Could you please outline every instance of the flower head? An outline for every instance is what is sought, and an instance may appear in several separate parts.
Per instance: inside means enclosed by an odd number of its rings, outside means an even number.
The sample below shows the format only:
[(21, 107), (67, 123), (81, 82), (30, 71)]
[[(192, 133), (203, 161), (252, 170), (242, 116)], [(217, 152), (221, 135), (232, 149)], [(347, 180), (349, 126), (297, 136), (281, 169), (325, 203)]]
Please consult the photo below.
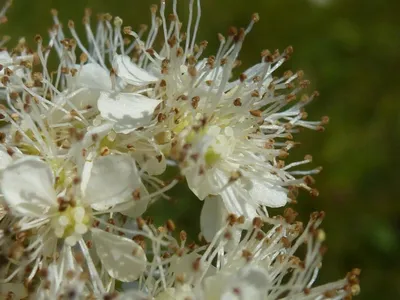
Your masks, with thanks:
[[(122, 19), (105, 14), (99, 15), (96, 31), (90, 28), (91, 10), (86, 10), (83, 23), (88, 43), (83, 43), (72, 20), (63, 28), (56, 10), (52, 11), (54, 23), (47, 41), (38, 35), (34, 52), (22, 38), (11, 55), (6, 51), (0, 51), (0, 87), (4, 105), (0, 105), (0, 119), (7, 124), (0, 133), (0, 271), (7, 297), (24, 285), (23, 293), (38, 299), (79, 298), (112, 299), (317, 299), (323, 298), (348, 299), (359, 291), (357, 268), (343, 279), (326, 285), (313, 287), (321, 265), (325, 233), (318, 228), (325, 213), (313, 213), (306, 228), (294, 219), (298, 215), (288, 207), (281, 216), (268, 216), (267, 207), (283, 207), (294, 199), (298, 188), (317, 194), (309, 185), (320, 168), (303, 171), (296, 168), (312, 161), (311, 156), (285, 165), (284, 159), (296, 143), (291, 139), (302, 128), (321, 130), (328, 119), (307, 122), (305, 108), (318, 94), (304, 95), (309, 83), (300, 71), (274, 76), (278, 68), (291, 57), (293, 50), (290, 46), (281, 53), (263, 50), (260, 62), (238, 75), (239, 57), (244, 40), (260, 17), (254, 13), (247, 28), (230, 28), (226, 37), (218, 35), (220, 45), (215, 55), (204, 57), (207, 41), (196, 43), (201, 11), (200, 0), (189, 1), (189, 21), (185, 26), (179, 19), (176, 0), (172, 1), (172, 14), (166, 18), (166, 2), (162, 0), (160, 7), (151, 6), (152, 27), (141, 26), (138, 32), (124, 26)], [(168, 220), (164, 226), (157, 227), (150, 218), (142, 218), (149, 205), (159, 198), (169, 198), (165, 193), (179, 181), (171, 177), (164, 183), (157, 175), (164, 175), (168, 165), (177, 167), (191, 190), (204, 204), (200, 213), (201, 243), (190, 243), (184, 230), (176, 238), (174, 221)], [(133, 283), (137, 288), (118, 295), (117, 288), (121, 282)], [(51, 56), (59, 59), (55, 71), (51, 71)], [(154, 46), (159, 34), (163, 40), (161, 48)]]

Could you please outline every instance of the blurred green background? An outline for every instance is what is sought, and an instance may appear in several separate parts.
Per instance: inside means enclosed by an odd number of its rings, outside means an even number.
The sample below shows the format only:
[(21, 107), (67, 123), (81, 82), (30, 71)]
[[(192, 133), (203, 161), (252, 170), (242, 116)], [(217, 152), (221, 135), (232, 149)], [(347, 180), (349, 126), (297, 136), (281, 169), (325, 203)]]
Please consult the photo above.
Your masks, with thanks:
[[(309, 213), (314, 210), (323, 210), (328, 213), (324, 225), (327, 235), (328, 251), (325, 258), (320, 281), (334, 280), (342, 276), (353, 267), (362, 268), (361, 285), (362, 291), (358, 299), (400, 299), (400, 203), (398, 193), (400, 186), (399, 164), (400, 138), (400, 4), (397, 0), (202, 0), (203, 14), (199, 38), (209, 40), (208, 54), (212, 54), (217, 45), (216, 32), (225, 33), (230, 25), (246, 26), (253, 12), (259, 12), (261, 20), (247, 37), (241, 56), (244, 68), (258, 62), (260, 50), (267, 48), (272, 50), (292, 45), (295, 50), (293, 58), (277, 72), (302, 69), (321, 95), (308, 109), (310, 119), (318, 119), (323, 115), (329, 115), (331, 120), (324, 133), (305, 131), (296, 137), (301, 146), (293, 150), (288, 160), (313, 154), (315, 165), (323, 165), (324, 171), (316, 177), (320, 196), (314, 199), (303, 192), (295, 209), (301, 211), (302, 219), (306, 221)], [(137, 28), (140, 23), (149, 23), (149, 5), (159, 1), (155, 0), (79, 0), (39, 1), (15, 0), (8, 14), (9, 22), (0, 27), (0, 33), (12, 36), (11, 48), (22, 35), (34, 46), (33, 37), (38, 33), (45, 37), (51, 23), (50, 8), (58, 9), (62, 20), (74, 19), (77, 25), (82, 18), (84, 8), (91, 7), (94, 13), (107, 12), (122, 17), (125, 24)], [(195, 199), (185, 187), (179, 186), (172, 191), (175, 200), (159, 202), (152, 212), (160, 219), (173, 218), (180, 228), (187, 228), (193, 237), (199, 230), (197, 211), (201, 208), (201, 202)], [(187, 18), (188, 0), (179, 0), (181, 19)]]

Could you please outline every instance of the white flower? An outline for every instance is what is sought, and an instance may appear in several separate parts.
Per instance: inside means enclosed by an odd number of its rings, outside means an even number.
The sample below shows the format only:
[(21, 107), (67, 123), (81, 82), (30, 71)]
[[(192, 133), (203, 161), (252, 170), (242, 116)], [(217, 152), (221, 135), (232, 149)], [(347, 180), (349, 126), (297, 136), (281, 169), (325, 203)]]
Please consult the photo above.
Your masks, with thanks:
[(138, 87), (144, 86), (154, 82), (158, 81), (158, 78), (152, 75), (143, 69), (139, 67), (131, 61), (131, 58), (126, 55), (115, 55), (113, 62), (113, 66), (118, 77), (125, 83)]
[[(161, 1), (159, 18), (156, 5), (151, 7), (152, 25), (146, 39), (144, 25), (135, 33), (129, 26), (121, 30), (122, 19), (100, 14), (95, 33), (90, 28), (90, 10), (86, 11), (83, 24), (87, 35), (87, 45), (82, 42), (71, 20), (66, 27), (61, 26), (56, 11), (52, 11), (54, 23), (47, 46), (39, 36), (34, 54), (21, 38), (15, 55), (0, 51), (1, 98), (8, 104), (0, 107), (0, 118), (9, 124), (0, 135), (0, 265), (2, 295), (9, 290), (24, 293), (21, 283), (39, 299), (80, 298), (177, 300), (250, 299), (345, 299), (359, 292), (357, 268), (341, 280), (313, 288), (322, 262), (324, 232), (318, 229), (324, 213), (313, 213), (306, 228), (294, 220), (298, 213), (286, 208), (284, 216), (269, 217), (267, 207), (283, 207), (294, 198), (299, 187), (317, 195), (309, 185), (319, 168), (303, 171), (296, 168), (313, 160), (308, 155), (302, 160), (285, 165), (284, 159), (294, 146), (293, 135), (303, 128), (322, 130), (327, 118), (315, 122), (306, 120), (305, 106), (319, 93), (301, 95), (309, 83), (300, 71), (276, 76), (275, 71), (293, 54), (290, 46), (283, 53), (263, 51), (260, 62), (249, 68), (237, 78), (233, 76), (244, 40), (260, 17), (254, 13), (247, 28), (230, 28), (227, 38), (219, 34), (220, 47), (214, 56), (203, 57), (207, 42), (195, 43), (201, 15), (200, 0), (189, 2), (189, 24), (182, 24), (176, 11), (177, 0), (172, 1), (172, 15), (166, 18), (166, 1)], [(171, 219), (162, 227), (154, 226), (150, 217), (146, 222), (141, 217), (151, 203), (176, 183), (176, 178), (167, 185), (154, 175), (166, 175), (167, 164), (177, 166), (194, 194), (204, 202), (200, 216), (202, 244), (188, 243), (186, 232), (180, 232), (178, 242), (173, 233), (175, 226)], [(55, 52), (59, 59), (56, 73), (48, 68), (50, 52)], [(120, 281), (137, 288), (119, 295), (115, 290)], [(165, 42), (159, 50), (154, 46), (159, 32)], [(131, 41), (122, 37), (122, 32), (133, 37)], [(39, 73), (32, 66), (38, 63), (42, 68)], [(198, 15), (193, 15), (196, 1)], [(305, 244), (305, 252), (299, 249)]]
[[(252, 225), (246, 226), (242, 224), (243, 219), (230, 215), (227, 221), (209, 245), (201, 247), (185, 246), (185, 241), (171, 243), (170, 249), (174, 251), (171, 257), (167, 255), (163, 262), (166, 266), (164, 270), (153, 274), (153, 281), (150, 276), (146, 281), (147, 296), (157, 300), (178, 299), (214, 300), (221, 299), (270, 299), (317, 299), (329, 296), (334, 299), (344, 299), (358, 293), (359, 289), (358, 281), (359, 269), (354, 269), (343, 279), (320, 286), (312, 287), (318, 275), (324, 250), (322, 243), (326, 235), (318, 227), (324, 217), (324, 213), (313, 213), (308, 225), (304, 229), (301, 222), (293, 222), (296, 214), (293, 210), (287, 209), (284, 215), (287, 221), (282, 217), (266, 219), (266, 225), (259, 218), (255, 218)], [(239, 239), (228, 247), (235, 231), (240, 231)], [(308, 245), (306, 251), (299, 250), (304, 244)], [(305, 253), (304, 258), (298, 257), (299, 253)], [(268, 226), (270, 230), (263, 230), (264, 225)]]
[[(84, 236), (89, 232), (97, 253), (103, 265), (111, 276), (122, 281), (128, 281), (135, 280), (144, 271), (146, 264), (146, 257), (142, 248), (133, 241), (115, 234), (93, 227), (92, 222), (98, 219), (96, 215), (113, 207), (118, 212), (117, 206), (128, 202), (130, 207), (136, 204), (132, 199), (132, 193), (141, 186), (140, 179), (133, 161), (127, 155), (101, 157), (86, 164), (82, 176), (82, 182), (79, 186), (63, 187), (58, 189), (53, 172), (49, 166), (38, 158), (28, 157), (18, 160), (4, 170), (1, 187), (5, 200), (15, 215), (25, 217), (24, 222), (20, 222), (20, 231), (38, 227), (39, 232), (36, 241), (31, 242), (36, 245), (35, 250), (36, 255), (44, 253), (51, 257), (55, 252), (57, 240), (62, 238), (65, 246), (73, 246), (79, 242), (81, 249), (85, 244)], [(90, 266), (90, 257), (86, 257), (88, 261)], [(81, 250), (85, 254), (85, 249)]]
[(101, 115), (104, 119), (115, 123), (114, 128), (117, 133), (122, 133), (126, 134), (131, 132), (140, 127), (148, 125), (153, 117), (153, 113), (156, 107), (160, 104), (160, 100), (151, 99), (140, 94), (130, 93), (121, 93), (114, 95), (106, 92), (102, 92), (98, 101), (99, 108)]
[[(248, 69), (236, 79), (232, 79), (233, 70), (239, 64), (238, 57), (245, 38), (259, 18), (257, 14), (253, 15), (247, 29), (231, 28), (227, 37), (219, 35), (220, 47), (216, 55), (205, 58), (201, 57), (207, 43), (195, 44), (201, 14), (196, 17), (195, 25), (189, 24), (185, 36), (174, 4), (174, 15), (169, 25), (165, 20), (165, 2), (161, 2), (160, 12), (164, 37), (164, 44), (159, 51), (153, 46), (154, 39), (151, 33), (147, 40), (129, 28), (123, 30), (133, 37), (136, 51), (133, 60), (129, 61), (127, 56), (133, 48), (129, 47), (123, 52), (124, 57), (117, 57), (120, 72), (127, 82), (139, 86), (152, 81), (155, 85), (140, 89), (145, 96), (160, 102), (157, 108), (157, 124), (143, 129), (143, 134), (153, 136), (157, 145), (166, 158), (177, 162), (192, 191), (202, 200), (212, 194), (223, 201), (226, 211), (252, 219), (267, 207), (282, 207), (288, 202), (289, 189), (300, 187), (315, 193), (300, 176), (318, 173), (319, 169), (307, 171), (291, 171), (292, 167), (311, 162), (309, 158), (284, 166), (282, 159), (295, 144), (291, 140), (300, 127), (320, 129), (327, 120), (312, 122), (306, 121), (304, 108), (317, 94), (297, 96), (310, 84), (303, 77), (303, 72), (287, 72), (277, 78), (272, 75), (293, 53), (292, 47), (288, 47), (283, 53), (262, 51), (261, 61)], [(132, 112), (133, 120), (121, 113), (119, 120), (125, 118), (134, 128), (136, 115)], [(192, 1), (190, 8), (190, 19), (195, 19)], [(156, 33), (158, 25), (154, 23), (150, 31)], [(157, 8), (152, 7), (152, 16), (156, 18)], [(131, 70), (129, 79), (126, 70)], [(113, 110), (110, 105), (105, 111)]]

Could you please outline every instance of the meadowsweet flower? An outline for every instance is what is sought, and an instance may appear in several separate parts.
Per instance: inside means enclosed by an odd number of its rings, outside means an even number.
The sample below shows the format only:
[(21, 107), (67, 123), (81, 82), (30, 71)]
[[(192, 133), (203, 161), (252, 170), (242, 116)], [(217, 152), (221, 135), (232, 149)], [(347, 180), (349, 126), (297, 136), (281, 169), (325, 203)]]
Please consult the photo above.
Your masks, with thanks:
[[(309, 224), (304, 228), (302, 222), (295, 222), (296, 213), (290, 209), (286, 209), (284, 217), (265, 218), (265, 223), (259, 218), (255, 218), (250, 226), (243, 227), (243, 218), (230, 215), (224, 225), (208, 246), (185, 245), (185, 234), (181, 232), (181, 242), (171, 240), (168, 252), (164, 254), (161, 264), (165, 266), (163, 272), (155, 272), (144, 281), (145, 290), (141, 290), (148, 298), (160, 300), (175, 299), (277, 299), (317, 299), (327, 297), (334, 299), (347, 299), (359, 292), (358, 278), (359, 270), (354, 268), (344, 279), (319, 286), (313, 287), (322, 264), (322, 256), (326, 250), (322, 243), (325, 239), (325, 232), (318, 228), (325, 213), (312, 213)], [(226, 246), (232, 242), (233, 235), (238, 229), (241, 233), (238, 241), (234, 241), (234, 246)], [(132, 299), (148, 299), (143, 296), (136, 298), (132, 296)], [(300, 258), (300, 253), (305, 253), (304, 258)], [(130, 299), (125, 296), (120, 299)]]
[[(216, 55), (202, 58), (207, 42), (195, 43), (200, 20), (200, 2), (197, 1), (198, 14), (195, 18), (194, 0), (189, 4), (189, 21), (186, 28), (181, 26), (176, 7), (177, 1), (172, 2), (173, 13), (168, 24), (165, 15), (165, 1), (161, 1), (160, 14), (161, 23), (153, 22), (147, 40), (143, 36), (142, 32), (137, 33), (129, 27), (124, 27), (124, 32), (132, 37), (134, 47), (120, 48), (123, 58), (118, 57), (124, 66), (117, 65), (115, 73), (132, 86), (152, 82), (153, 84), (142, 91), (148, 98), (147, 103), (158, 100), (154, 105), (157, 124), (142, 129), (161, 153), (160, 160), (169, 159), (177, 163), (190, 188), (201, 200), (210, 201), (208, 195), (215, 195), (214, 201), (223, 201), (224, 207), (219, 210), (246, 216), (251, 220), (267, 207), (282, 207), (289, 201), (288, 194), (290, 188), (301, 187), (315, 193), (299, 175), (309, 175), (318, 173), (319, 169), (307, 171), (292, 171), (293, 167), (311, 162), (310, 156), (301, 161), (285, 166), (282, 160), (295, 144), (291, 140), (300, 127), (320, 130), (328, 118), (315, 122), (304, 120), (306, 116), (304, 108), (317, 94), (299, 96), (309, 83), (300, 71), (294, 73), (289, 71), (276, 79), (272, 74), (292, 55), (293, 49), (289, 46), (283, 53), (262, 51), (261, 62), (249, 68), (237, 78), (233, 80), (234, 69), (240, 64), (238, 57), (245, 38), (259, 18), (257, 14), (253, 15), (247, 28), (230, 28), (227, 38), (219, 34), (220, 46)], [(109, 101), (110, 105), (100, 109), (102, 116), (116, 112), (118, 130), (131, 131), (136, 128), (136, 122), (123, 114), (136, 101)], [(163, 32), (164, 44), (158, 51), (153, 47), (154, 33)], [(153, 21), (157, 15), (157, 6), (151, 6)], [(205, 204), (204, 214), (213, 213), (206, 208), (216, 205)], [(127, 58), (127, 54), (134, 56), (131, 62)], [(137, 114), (130, 113), (135, 119)]]
[[(129, 156), (108, 156), (97, 159), (93, 163), (87, 162), (80, 177), (75, 176), (73, 182), (68, 182), (72, 175), (68, 174), (66, 180), (61, 173), (57, 181), (51, 168), (48, 164), (35, 157), (27, 157), (16, 161), (4, 170), (1, 183), (1, 190), (7, 203), (14, 215), (21, 217), (17, 228), (19, 232), (33, 232), (30, 245), (23, 251), (28, 251), (30, 262), (35, 261), (35, 268), (41, 263), (41, 256), (50, 257), (54, 256), (57, 251), (57, 245), (60, 239), (65, 248), (79, 244), (83, 253), (87, 252), (85, 241), (89, 232), (99, 258), (103, 266), (111, 276), (123, 281), (135, 280), (139, 274), (145, 270), (146, 258), (142, 249), (133, 241), (98, 228), (99, 217), (96, 217), (109, 211), (119, 211), (118, 207), (129, 202), (122, 210), (131, 209), (135, 204), (139, 208), (138, 215), (147, 207), (140, 202), (145, 200), (134, 201), (131, 194), (143, 188), (134, 163)], [(90, 265), (91, 257), (86, 257)]]
[[(158, 300), (175, 299), (348, 299), (359, 292), (357, 268), (341, 280), (314, 288), (324, 252), (325, 233), (318, 228), (325, 213), (313, 213), (307, 227), (295, 220), (297, 213), (287, 208), (282, 216), (269, 217), (267, 207), (282, 207), (295, 198), (298, 187), (317, 194), (309, 185), (320, 168), (302, 171), (297, 168), (312, 161), (311, 155), (286, 165), (284, 159), (295, 145), (293, 137), (302, 127), (321, 131), (329, 119), (325, 117), (320, 121), (307, 121), (305, 107), (319, 94), (304, 95), (309, 83), (300, 71), (275, 76), (277, 69), (291, 57), (293, 50), (290, 46), (281, 53), (263, 50), (260, 61), (236, 77), (240, 51), (246, 37), (260, 17), (254, 13), (247, 28), (230, 28), (227, 36), (218, 35), (220, 45), (215, 55), (204, 57), (207, 41), (197, 43), (196, 38), (201, 16), (200, 0), (189, 1), (189, 22), (181, 24), (177, 10), (177, 0), (172, 0), (172, 15), (165, 17), (166, 2), (162, 0), (160, 7), (151, 6), (152, 25), (146, 37), (147, 26), (141, 26), (138, 32), (123, 26), (123, 20), (106, 14), (99, 15), (96, 30), (91, 29), (91, 11), (86, 9), (83, 22), (87, 43), (83, 43), (72, 20), (63, 28), (56, 10), (52, 11), (54, 23), (47, 42), (40, 36), (36, 36), (37, 47), (33, 52), (22, 38), (12, 52), (0, 51), (0, 95), (4, 104), (0, 105), (0, 121), (7, 124), (0, 134), (0, 255), (1, 295), (23, 297), (27, 295), (39, 299), (154, 299)], [(166, 174), (167, 165), (177, 166), (193, 193), (204, 202), (200, 215), (202, 244), (189, 243), (186, 232), (181, 231), (176, 239), (174, 221), (168, 220), (164, 226), (157, 227), (150, 218), (141, 218), (148, 206), (178, 182), (176, 178), (165, 183), (155, 175)], [(135, 289), (121, 293), (115, 291), (120, 282), (135, 285)], [(52, 55), (58, 59), (55, 73), (49, 68)], [(165, 40), (160, 49), (154, 46), (158, 34)]]

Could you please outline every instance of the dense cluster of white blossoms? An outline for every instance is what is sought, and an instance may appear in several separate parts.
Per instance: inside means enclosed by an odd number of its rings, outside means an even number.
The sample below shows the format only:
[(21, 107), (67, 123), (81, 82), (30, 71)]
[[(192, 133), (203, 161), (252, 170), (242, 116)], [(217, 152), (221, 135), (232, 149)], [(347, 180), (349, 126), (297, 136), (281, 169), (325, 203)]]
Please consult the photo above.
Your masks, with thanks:
[[(4, 299), (178, 299), (182, 300), (247, 299), (348, 299), (359, 292), (358, 269), (349, 272), (344, 279), (314, 288), (324, 251), (325, 232), (318, 228), (325, 213), (313, 213), (307, 226), (295, 221), (297, 214), (290, 208), (282, 209), (282, 216), (268, 216), (267, 207), (281, 207), (294, 202), (299, 187), (315, 195), (317, 191), (309, 187), (320, 168), (306, 171), (298, 170), (298, 166), (311, 162), (311, 156), (285, 165), (283, 160), (294, 145), (293, 135), (302, 128), (321, 130), (328, 120), (308, 121), (304, 107), (318, 94), (306, 95), (302, 92), (309, 84), (301, 72), (285, 72), (280, 78), (272, 75), (290, 56), (293, 50), (289, 46), (283, 53), (262, 51), (260, 62), (240, 74), (234, 69), (242, 65), (238, 58), (245, 37), (260, 18), (254, 13), (247, 28), (230, 28), (226, 37), (218, 34), (220, 45), (215, 55), (203, 57), (207, 42), (195, 42), (201, 15), (200, 0), (189, 0), (189, 19), (185, 25), (180, 21), (175, 0), (167, 17), (165, 1), (151, 7), (151, 28), (142, 25), (138, 31), (122, 26), (122, 19), (105, 14), (99, 15), (96, 30), (91, 29), (91, 12), (87, 11), (83, 21), (87, 43), (82, 42), (72, 21), (62, 27), (56, 11), (52, 11), (54, 22), (49, 38), (36, 37), (37, 48), (30, 49), (23, 38), (12, 51), (2, 49), (0, 53), (0, 95), (1, 99), (0, 168), (1, 215), (0, 226), (0, 293)], [(199, 242), (190, 242), (184, 230), (178, 233), (172, 220), (159, 227), (144, 215), (148, 206), (161, 198), (168, 198), (167, 191), (182, 180), (204, 204), (200, 215), (201, 233)], [(160, 180), (168, 167), (180, 169), (181, 177)], [(161, 48), (154, 46), (159, 39), (164, 41)], [(8, 5), (0, 13), (2, 20)]]

